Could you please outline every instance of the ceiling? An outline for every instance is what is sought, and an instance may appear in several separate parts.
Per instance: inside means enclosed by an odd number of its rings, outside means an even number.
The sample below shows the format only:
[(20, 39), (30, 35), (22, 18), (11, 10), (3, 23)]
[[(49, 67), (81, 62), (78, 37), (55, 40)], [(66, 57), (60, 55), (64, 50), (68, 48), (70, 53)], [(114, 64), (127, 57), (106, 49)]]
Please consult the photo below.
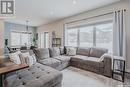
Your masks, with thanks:
[(121, 0), (15, 0), (15, 10), (16, 8), (15, 14), (15, 18), (7, 19), (6, 20), (6, 21), (14, 23), (22, 24), (26, 24), (26, 20), (30, 21), (29, 22), (29, 25), (32, 26), (38, 26), (43, 24), (47, 24), (47, 23), (61, 19), (67, 17), (77, 14), (81, 13), (82, 12), (90, 10), (106, 5), (119, 1)]

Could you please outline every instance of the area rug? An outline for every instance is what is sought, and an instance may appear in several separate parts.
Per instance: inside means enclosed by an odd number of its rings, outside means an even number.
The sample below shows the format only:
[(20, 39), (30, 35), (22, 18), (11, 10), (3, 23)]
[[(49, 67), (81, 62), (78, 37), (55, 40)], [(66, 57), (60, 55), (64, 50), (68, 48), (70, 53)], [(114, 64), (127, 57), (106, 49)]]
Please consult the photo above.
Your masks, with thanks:
[(110, 78), (97, 74), (87, 71), (72, 67), (69, 67), (65, 69), (61, 72), (63, 73), (63, 78), (62, 87), (128, 87), (126, 86), (122, 86), (125, 84), (119, 81), (115, 80), (114, 80), (111, 78)]

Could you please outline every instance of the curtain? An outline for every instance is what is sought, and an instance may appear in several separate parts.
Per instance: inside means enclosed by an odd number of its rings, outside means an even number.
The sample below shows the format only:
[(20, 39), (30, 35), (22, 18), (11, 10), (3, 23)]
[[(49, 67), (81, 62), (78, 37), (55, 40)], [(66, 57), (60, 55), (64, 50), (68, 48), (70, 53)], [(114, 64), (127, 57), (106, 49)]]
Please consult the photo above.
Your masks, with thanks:
[(115, 11), (114, 14), (114, 23), (113, 38), (113, 54), (117, 56), (120, 56), (126, 58), (126, 38), (125, 23), (125, 11), (123, 10), (119, 10), (121, 11)]

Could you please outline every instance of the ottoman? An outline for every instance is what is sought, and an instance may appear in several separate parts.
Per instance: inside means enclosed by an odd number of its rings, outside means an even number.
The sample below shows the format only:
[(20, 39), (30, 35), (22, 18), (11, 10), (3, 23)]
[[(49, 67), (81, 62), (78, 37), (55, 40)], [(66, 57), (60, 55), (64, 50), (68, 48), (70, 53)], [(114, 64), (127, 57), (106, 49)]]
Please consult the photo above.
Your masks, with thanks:
[(63, 77), (61, 72), (48, 66), (40, 64), (41, 63), (37, 63), (32, 66), (28, 68), (21, 70), (17, 71), (15, 74), (11, 75), (7, 75), (6, 79), (5, 80), (5, 87), (61, 87), (62, 77)]

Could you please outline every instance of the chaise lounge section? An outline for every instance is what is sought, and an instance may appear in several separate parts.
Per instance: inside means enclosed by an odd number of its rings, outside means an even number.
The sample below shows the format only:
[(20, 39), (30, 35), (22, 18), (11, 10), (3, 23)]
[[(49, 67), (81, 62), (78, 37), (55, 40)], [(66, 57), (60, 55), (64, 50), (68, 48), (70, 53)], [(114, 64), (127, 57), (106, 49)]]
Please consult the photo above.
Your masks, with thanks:
[(5, 87), (61, 87), (62, 77), (62, 73), (59, 71), (48, 66), (43, 65), (39, 63), (36, 63), (36, 64), (28, 68), (21, 70), (17, 71), (17, 73), (7, 77), (5, 81)]
[[(40, 63), (36, 62), (36, 63), (29, 67), (21, 70), (19, 70), (16, 72), (14, 72), (6, 74), (6, 77), (4, 83), (6, 84), (4, 84), (5, 86), (3, 87), (63, 87), (61, 86), (62, 80), (63, 77), (61, 72), (49, 66), (44, 65)], [(33, 55), (34, 54), (33, 51), (28, 51), (30, 55)]]

